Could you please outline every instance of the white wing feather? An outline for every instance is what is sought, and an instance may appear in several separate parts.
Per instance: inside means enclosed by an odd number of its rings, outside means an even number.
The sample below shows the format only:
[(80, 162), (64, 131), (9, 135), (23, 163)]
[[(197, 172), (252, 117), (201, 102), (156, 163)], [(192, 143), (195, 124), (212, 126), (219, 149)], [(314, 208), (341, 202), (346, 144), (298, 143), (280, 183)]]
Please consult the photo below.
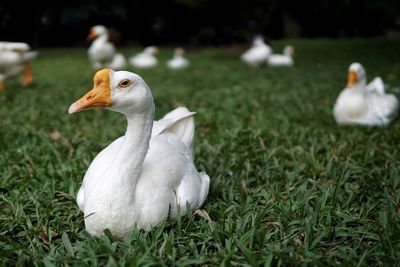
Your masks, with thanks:
[(382, 79), (379, 77), (375, 77), (367, 86), (367, 90), (370, 92), (374, 92), (378, 94), (383, 95), (385, 94), (385, 86)]
[(181, 141), (189, 148), (191, 148), (192, 143), (194, 135), (194, 123), (193, 116), (196, 112), (190, 112), (187, 108), (183, 107), (179, 107), (166, 114), (161, 120), (155, 121), (153, 125), (152, 136), (155, 136), (167, 131), (173, 133), (178, 136)]

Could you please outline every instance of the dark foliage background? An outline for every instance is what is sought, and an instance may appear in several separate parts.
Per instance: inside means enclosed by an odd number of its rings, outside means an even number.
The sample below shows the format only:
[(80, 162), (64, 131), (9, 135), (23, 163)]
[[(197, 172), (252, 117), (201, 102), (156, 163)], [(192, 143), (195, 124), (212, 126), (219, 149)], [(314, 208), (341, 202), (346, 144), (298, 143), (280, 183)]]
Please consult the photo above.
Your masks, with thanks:
[(113, 36), (115, 42), (136, 42), (144, 45), (153, 43), (164, 44), (183, 43), (217, 45), (246, 41), (258, 32), (269, 38), (296, 37), (344, 37), (398, 34), (400, 27), (400, 0), (305, 0), (301, 1), (259, 0), (246, 1), (240, 0), (151, 0), (143, 1), (131, 0), (97, 1), (93, 0), (79, 1), (60, 0), (62, 1), (8, 1), (0, 2), (0, 35), (2, 40), (30, 42), (36, 46), (66, 46), (83, 44), (90, 27), (99, 23), (115, 29)]

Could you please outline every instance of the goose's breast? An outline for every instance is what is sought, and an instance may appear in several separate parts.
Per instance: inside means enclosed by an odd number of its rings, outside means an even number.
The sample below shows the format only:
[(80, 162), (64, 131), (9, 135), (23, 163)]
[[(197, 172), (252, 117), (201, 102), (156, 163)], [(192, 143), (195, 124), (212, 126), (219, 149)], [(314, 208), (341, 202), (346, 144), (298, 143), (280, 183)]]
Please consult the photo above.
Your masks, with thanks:
[(154, 186), (166, 186), (173, 189), (177, 187), (180, 183), (182, 178), (188, 170), (192, 168), (193, 164), (190, 151), (174, 134), (164, 133), (163, 134), (156, 136), (151, 139), (149, 149), (142, 167), (142, 173), (140, 181), (145, 182), (145, 181), (149, 182)]
[(339, 96), (336, 103), (335, 108), (335, 113), (341, 114), (346, 117), (355, 119), (356, 118), (360, 118), (364, 116), (368, 113), (368, 106), (364, 96), (361, 94), (356, 94), (348, 91), (352, 89), (345, 89)]
[(90, 184), (103, 174), (106, 169), (110, 167), (110, 165), (120, 149), (123, 143), (124, 135), (114, 141), (100, 152), (93, 160), (88, 169), (85, 175), (83, 183), (85, 187), (91, 187)]

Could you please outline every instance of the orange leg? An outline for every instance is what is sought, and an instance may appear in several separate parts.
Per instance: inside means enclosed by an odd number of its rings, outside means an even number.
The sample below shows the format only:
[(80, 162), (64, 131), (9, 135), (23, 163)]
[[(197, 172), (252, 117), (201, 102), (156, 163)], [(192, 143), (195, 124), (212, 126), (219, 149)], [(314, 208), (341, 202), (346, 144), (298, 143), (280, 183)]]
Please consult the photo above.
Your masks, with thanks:
[(33, 79), (31, 70), (31, 66), (30, 62), (26, 62), (25, 65), (25, 76), (22, 84), (24, 88), (28, 86), (32, 83)]
[(0, 92), (4, 91), (4, 81), (2, 80), (0, 80)]

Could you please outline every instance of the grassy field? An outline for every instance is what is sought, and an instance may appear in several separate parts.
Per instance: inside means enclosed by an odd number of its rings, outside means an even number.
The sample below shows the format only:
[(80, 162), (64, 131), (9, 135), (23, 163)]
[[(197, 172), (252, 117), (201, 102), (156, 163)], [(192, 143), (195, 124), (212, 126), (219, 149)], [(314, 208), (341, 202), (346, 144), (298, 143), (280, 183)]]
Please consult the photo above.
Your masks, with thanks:
[[(9, 81), (0, 97), (0, 265), (77, 266), (117, 265), (170, 266), (200, 265), (205, 266), (309, 265), (386, 266), (400, 265), (400, 121), (385, 128), (355, 127), (340, 127), (333, 121), (332, 108), (337, 96), (346, 83), (347, 68), (354, 60), (363, 63), (370, 79), (379, 74), (391, 86), (400, 86), (400, 40), (302, 40), (290, 41), (296, 47), (296, 64), (294, 68), (251, 69), (239, 61), (240, 51), (217, 49), (198, 50), (188, 54), (193, 66), (177, 73), (165, 68), (165, 60), (171, 56), (172, 48), (161, 49), (160, 60), (162, 65), (152, 70), (135, 71), (144, 78), (152, 89), (156, 105), (156, 119), (182, 103), (197, 113), (194, 150), (198, 169), (206, 171), (211, 178), (210, 194), (204, 208), (210, 215), (212, 223), (195, 214), (168, 222), (147, 233), (137, 230), (122, 240), (114, 240), (106, 235), (100, 238), (90, 237), (84, 230), (83, 214), (78, 209), (75, 198), (87, 167), (98, 152), (125, 131), (125, 118), (113, 112), (94, 110), (72, 115), (66, 114), (69, 105), (91, 88), (92, 72), (84, 49), (56, 49), (40, 50), (40, 57), (33, 63), (35, 83), (31, 88), (21, 89), (17, 80)], [(286, 42), (278, 42), (272, 46), (279, 51)], [(125, 55), (133, 55), (137, 50), (123, 49)]]

